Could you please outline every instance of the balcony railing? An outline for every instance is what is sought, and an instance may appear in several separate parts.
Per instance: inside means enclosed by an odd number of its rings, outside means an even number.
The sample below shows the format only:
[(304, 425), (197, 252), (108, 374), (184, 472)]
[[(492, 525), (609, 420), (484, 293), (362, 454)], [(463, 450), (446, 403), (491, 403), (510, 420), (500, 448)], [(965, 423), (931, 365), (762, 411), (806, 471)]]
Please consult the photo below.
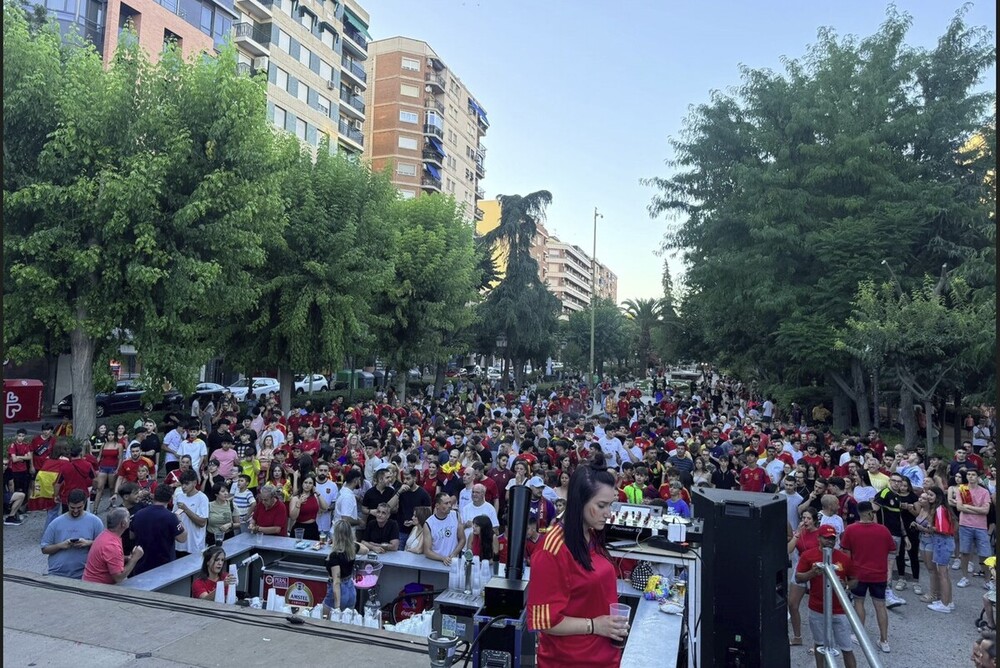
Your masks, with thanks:
[(355, 109), (362, 114), (364, 114), (366, 108), (364, 103), (360, 97), (345, 90), (341, 90), (340, 95), (340, 99)]
[(364, 141), (363, 133), (359, 130), (355, 128), (348, 122), (343, 119), (339, 119), (338, 128), (340, 134), (350, 139), (360, 145), (363, 145)]
[(444, 134), (442, 129), (436, 125), (430, 124), (424, 124), (423, 131), (425, 135), (430, 135), (435, 136), (440, 139), (444, 139)]
[(362, 82), (368, 82), (364, 68), (351, 59), (346, 56), (342, 56), (342, 68), (356, 78)]
[(475, 191), (475, 195), (477, 199), (485, 199), (485, 190), (481, 187), (477, 187)]
[(368, 47), (368, 41), (355, 29), (345, 22), (344, 26), (343, 33), (356, 44), (366, 51)]
[(261, 27), (249, 22), (241, 22), (234, 25), (234, 34), (237, 40), (244, 39), (248, 39), (253, 41), (260, 45), (265, 47), (269, 46), (270, 40), (270, 36), (269, 32), (265, 32)]
[(476, 173), (479, 178), (484, 178), (486, 171), (482, 160), (476, 160)]
[(252, 68), (250, 64), (241, 62), (237, 64), (236, 71), (239, 76), (252, 76)]
[(432, 86), (436, 86), (440, 88), (442, 92), (446, 90), (446, 86), (444, 78), (435, 72), (427, 72), (425, 75), (425, 81)]
[(426, 106), (428, 108), (437, 110), (440, 114), (444, 115), (445, 111), (444, 105), (440, 102), (433, 98), (428, 98)]
[(425, 148), (422, 152), (422, 156), (423, 160), (433, 162), (439, 165), (443, 164), (443, 159), (437, 151), (433, 149)]
[(484, 217), (484, 213), (482, 209), (478, 207), (475, 207), (474, 212), (474, 216), (475, 220), (480, 221), (482, 221)]
[(421, 185), (424, 187), (440, 191), (441, 187), (441, 181), (430, 176), (425, 174), (421, 179)]

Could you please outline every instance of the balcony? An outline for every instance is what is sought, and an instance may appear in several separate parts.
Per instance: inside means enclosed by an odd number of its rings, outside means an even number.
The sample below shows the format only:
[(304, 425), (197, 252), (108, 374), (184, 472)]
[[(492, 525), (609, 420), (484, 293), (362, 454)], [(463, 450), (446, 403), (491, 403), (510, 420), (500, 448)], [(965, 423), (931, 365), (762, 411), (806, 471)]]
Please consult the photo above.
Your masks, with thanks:
[(484, 218), (484, 213), (482, 209), (477, 206), (474, 209), (474, 219), (477, 221), (482, 221)]
[(432, 97), (428, 97), (426, 104), (426, 108), (435, 110), (443, 116), (445, 113), (445, 108), (443, 104)]
[(476, 174), (478, 178), (484, 178), (486, 173), (483, 161), (476, 159)]
[(432, 124), (424, 124), (423, 128), (423, 132), (425, 135), (434, 136), (443, 141), (444, 135), (442, 128)]
[(338, 122), (338, 130), (341, 136), (357, 144), (358, 146), (363, 147), (364, 143), (363, 133), (359, 130), (351, 125), (346, 119), (342, 118)]
[(357, 55), (362, 58), (367, 58), (367, 54), (368, 42), (360, 32), (353, 28), (350, 24), (345, 21), (343, 31), (343, 35), (345, 38), (343, 42), (344, 46), (348, 48)]
[(270, 37), (269, 24), (267, 24), (267, 30), (263, 27), (253, 23), (245, 22), (240, 22), (233, 26), (236, 43), (238, 47), (255, 57), (266, 56), (270, 55), (269, 47)]
[(424, 148), (422, 152), (422, 157), (424, 161), (433, 163), (438, 166), (443, 166), (443, 157), (435, 150), (431, 148)]
[(425, 173), (421, 179), (421, 185), (423, 189), (439, 192), (441, 191), (441, 181)]
[(364, 120), (364, 117), (366, 108), (364, 103), (358, 95), (354, 94), (347, 90), (341, 89), (340, 94), (340, 98), (343, 103), (341, 106), (347, 112)]
[(257, 20), (268, 21), (272, 18), (272, 13), (271, 8), (273, 0), (237, 0), (235, 4), (238, 9)]
[(485, 191), (481, 186), (477, 186), (475, 192), (475, 197), (480, 200), (485, 199)]
[(342, 71), (358, 82), (360, 86), (366, 87), (367, 77), (364, 68), (354, 60), (345, 55), (342, 58)]
[(443, 77), (435, 72), (427, 72), (425, 75), (425, 80), (429, 86), (436, 90), (431, 92), (442, 93), (446, 92), (446, 84)]

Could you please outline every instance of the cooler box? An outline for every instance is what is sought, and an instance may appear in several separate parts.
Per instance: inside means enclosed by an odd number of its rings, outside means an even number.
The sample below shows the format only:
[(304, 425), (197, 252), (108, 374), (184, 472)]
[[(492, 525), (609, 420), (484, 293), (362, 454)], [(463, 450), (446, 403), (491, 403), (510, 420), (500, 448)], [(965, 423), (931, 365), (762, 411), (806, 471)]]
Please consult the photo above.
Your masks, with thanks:
[(4, 379), (4, 423), (23, 422), (32, 422), (41, 420), (42, 397), (44, 388), (42, 381), (31, 379)]
[(262, 569), (260, 590), (265, 597), (273, 587), (278, 596), (284, 599), (286, 605), (310, 608), (322, 602), (326, 596), (328, 575), (322, 566), (298, 563), (279, 560)]

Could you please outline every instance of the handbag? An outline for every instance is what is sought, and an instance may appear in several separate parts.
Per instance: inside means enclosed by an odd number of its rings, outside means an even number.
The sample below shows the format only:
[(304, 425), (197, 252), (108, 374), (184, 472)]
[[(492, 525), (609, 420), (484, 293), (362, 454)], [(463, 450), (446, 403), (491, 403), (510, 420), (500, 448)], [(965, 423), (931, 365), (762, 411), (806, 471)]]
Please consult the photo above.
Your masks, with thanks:
[(633, 569), (630, 575), (630, 582), (633, 588), (639, 591), (644, 591), (650, 578), (655, 574), (650, 561), (640, 560)]

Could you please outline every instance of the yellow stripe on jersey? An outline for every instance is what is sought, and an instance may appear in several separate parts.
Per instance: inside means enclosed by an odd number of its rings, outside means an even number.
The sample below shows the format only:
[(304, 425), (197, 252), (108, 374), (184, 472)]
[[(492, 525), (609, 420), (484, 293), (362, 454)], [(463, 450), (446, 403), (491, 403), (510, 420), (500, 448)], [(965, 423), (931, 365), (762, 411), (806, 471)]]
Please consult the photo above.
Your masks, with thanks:
[(550, 604), (538, 604), (531, 607), (531, 625), (534, 629), (541, 630), (550, 628), (551, 625)]
[(543, 550), (552, 554), (556, 554), (565, 543), (564, 536), (564, 532), (562, 526), (556, 526), (550, 530), (544, 539), (543, 546)]

